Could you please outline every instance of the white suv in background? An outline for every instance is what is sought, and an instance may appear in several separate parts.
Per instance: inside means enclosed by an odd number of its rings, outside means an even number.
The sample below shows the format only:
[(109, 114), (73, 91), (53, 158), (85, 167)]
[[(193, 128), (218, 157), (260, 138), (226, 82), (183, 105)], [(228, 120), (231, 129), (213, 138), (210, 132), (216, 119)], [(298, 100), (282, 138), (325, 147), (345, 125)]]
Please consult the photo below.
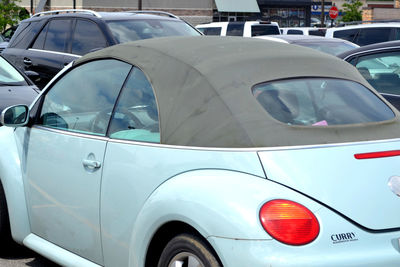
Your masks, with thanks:
[(200, 24), (195, 27), (205, 35), (230, 36), (235, 36), (250, 37), (268, 35), (273, 35), (280, 34), (279, 24), (275, 22), (255, 21), (247, 21), (245, 22), (217, 22), (206, 24)]
[(329, 28), (326, 31), (326, 37), (334, 37), (344, 39), (362, 46), (377, 43), (395, 40), (400, 40), (400, 23), (382, 23), (362, 24), (358, 25), (341, 27)]

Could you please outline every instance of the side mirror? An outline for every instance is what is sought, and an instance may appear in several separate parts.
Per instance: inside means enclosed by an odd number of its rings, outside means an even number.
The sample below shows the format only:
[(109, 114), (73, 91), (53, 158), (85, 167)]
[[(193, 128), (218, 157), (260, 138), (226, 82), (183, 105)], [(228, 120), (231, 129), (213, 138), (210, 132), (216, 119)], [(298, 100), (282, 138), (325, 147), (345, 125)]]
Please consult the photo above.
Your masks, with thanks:
[(31, 71), (26, 71), (24, 72), (27, 77), (28, 75), (28, 78), (34, 82), (36, 82), (40, 81), (40, 76), (37, 72)]
[(1, 124), (5, 126), (14, 127), (23, 126), (27, 124), (29, 120), (29, 110), (28, 106), (24, 105), (17, 105), (6, 108), (2, 111), (1, 116)]

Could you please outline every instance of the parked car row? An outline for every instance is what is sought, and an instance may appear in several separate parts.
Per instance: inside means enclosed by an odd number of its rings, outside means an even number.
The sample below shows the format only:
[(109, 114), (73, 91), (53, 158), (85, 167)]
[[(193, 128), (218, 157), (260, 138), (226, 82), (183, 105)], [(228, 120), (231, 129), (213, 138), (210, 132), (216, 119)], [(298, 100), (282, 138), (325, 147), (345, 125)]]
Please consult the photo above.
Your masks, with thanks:
[(245, 22), (218, 22), (206, 24), (197, 25), (196, 28), (205, 35), (224, 36), (233, 36), (250, 37), (267, 35), (276, 34), (280, 34), (279, 24), (275, 22), (255, 21), (247, 21)]
[[(0, 249), (13, 242), (20, 243), (63, 266), (111, 266), (147, 267), (196, 266), (200, 267), (287, 266), (399, 266), (400, 213), (396, 212), (400, 203), (400, 114), (392, 97), (397, 87), (390, 89), (388, 84), (378, 87), (380, 81), (399, 74), (398, 42), (356, 48), (340, 54), (338, 50), (359, 47), (342, 39), (308, 36), (260, 36), (256, 38), (206, 37), (173, 14), (146, 14), (139, 12), (101, 13), (77, 10), (61, 12), (46, 12), (22, 21), (4, 54), (6, 58), (14, 59), (26, 73), (14, 69), (0, 56), (0, 67), (9, 71), (0, 73), (0, 84), (6, 96), (17, 91), (24, 99), (10, 101), (1, 113), (0, 144)], [(223, 23), (237, 36), (254, 36), (275, 24), (253, 23)], [(62, 70), (53, 76), (47, 69), (52, 55)], [(40, 92), (26, 76), (36, 81), (39, 77), (50, 80)]]
[[(400, 40), (400, 23), (393, 22), (383, 23), (362, 24), (350, 26), (326, 28), (302, 27), (292, 27), (280, 28), (280, 33), (291, 35), (309, 35), (324, 36), (330, 38), (340, 38), (362, 46), (370, 44), (395, 40)], [(239, 23), (243, 24), (243, 22), (224, 22), (222, 23), (218, 22), (216, 23), (204, 24), (195, 26), (206, 35), (222, 35), (220, 36), (231, 35), (236, 36), (236, 35), (226, 30), (227, 26)], [(272, 31), (257, 35), (269, 35), (280, 34)], [(248, 34), (243, 36), (248, 37), (257, 36), (255, 35)], [(276, 27), (280, 27), (277, 24)]]
[(325, 37), (332, 37), (341, 38), (357, 44), (361, 46), (377, 43), (395, 40), (400, 40), (400, 23), (386, 23), (379, 23), (365, 24), (333, 28), (327, 28)]

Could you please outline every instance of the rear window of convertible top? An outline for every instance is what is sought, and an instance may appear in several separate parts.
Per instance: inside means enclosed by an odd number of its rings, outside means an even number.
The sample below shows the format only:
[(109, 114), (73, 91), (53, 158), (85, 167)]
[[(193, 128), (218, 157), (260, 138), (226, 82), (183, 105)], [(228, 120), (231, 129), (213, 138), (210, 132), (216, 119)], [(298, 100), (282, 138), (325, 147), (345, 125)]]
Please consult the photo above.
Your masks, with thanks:
[(328, 78), (300, 78), (269, 82), (257, 85), (253, 89), (253, 94), (266, 111), (275, 119), (283, 123), (290, 125), (317, 126), (342, 125), (384, 121), (394, 118), (394, 112), (379, 98), (371, 91), (362, 85), (352, 81)]

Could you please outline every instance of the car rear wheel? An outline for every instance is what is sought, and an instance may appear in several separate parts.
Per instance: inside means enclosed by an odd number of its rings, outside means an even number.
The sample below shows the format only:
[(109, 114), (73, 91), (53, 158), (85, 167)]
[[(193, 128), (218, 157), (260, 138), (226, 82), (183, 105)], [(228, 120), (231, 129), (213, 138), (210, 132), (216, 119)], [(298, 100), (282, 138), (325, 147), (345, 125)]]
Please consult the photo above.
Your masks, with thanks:
[(161, 255), (159, 260), (158, 267), (219, 267), (221, 266), (209, 245), (199, 238), (193, 235), (187, 234), (182, 234), (175, 237), (168, 242)]

